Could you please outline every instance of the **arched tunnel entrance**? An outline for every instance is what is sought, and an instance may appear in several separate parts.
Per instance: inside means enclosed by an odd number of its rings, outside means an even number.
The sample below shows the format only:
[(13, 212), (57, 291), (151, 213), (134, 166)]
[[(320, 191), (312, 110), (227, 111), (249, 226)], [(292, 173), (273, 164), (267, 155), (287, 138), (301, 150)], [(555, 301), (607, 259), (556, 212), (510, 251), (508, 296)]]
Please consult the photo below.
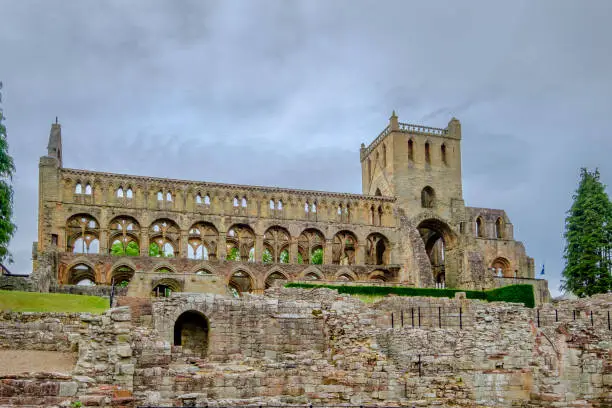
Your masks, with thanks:
[(436, 219), (426, 219), (419, 224), (417, 228), (424, 243), (426, 252), (430, 261), (433, 277), (435, 287), (440, 288), (451, 287), (455, 287), (457, 282), (457, 270), (454, 260), (455, 254), (453, 249), (455, 245), (455, 235), (451, 228), (443, 221)]
[(174, 325), (174, 346), (182, 346), (184, 354), (196, 355), (201, 357), (205, 357), (208, 349), (209, 324), (207, 318), (199, 312), (195, 311), (186, 311), (179, 316)]

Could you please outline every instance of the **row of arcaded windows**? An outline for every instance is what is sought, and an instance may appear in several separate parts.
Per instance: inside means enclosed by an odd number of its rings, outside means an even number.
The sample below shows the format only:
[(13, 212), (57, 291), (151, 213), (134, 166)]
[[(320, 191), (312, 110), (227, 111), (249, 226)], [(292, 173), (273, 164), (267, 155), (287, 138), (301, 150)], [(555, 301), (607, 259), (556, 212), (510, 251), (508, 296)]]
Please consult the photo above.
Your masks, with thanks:
[[(495, 234), (494, 238), (501, 239), (505, 238), (505, 224), (502, 218), (498, 217), (495, 223)], [(486, 238), (486, 234), (484, 221), (482, 217), (478, 216), (476, 219), (475, 224), (476, 228), (475, 229), (475, 236), (482, 238)]]
[[(408, 158), (409, 162), (414, 162), (416, 143), (413, 139), (408, 139), (407, 150)], [(425, 162), (430, 165), (432, 161), (431, 156), (431, 146), (429, 142), (424, 143), (424, 148)], [(440, 156), (442, 164), (448, 165), (447, 152), (447, 147), (443, 142), (440, 148)]]
[[(270, 227), (264, 234), (262, 260), (255, 260), (255, 234), (252, 228), (245, 224), (235, 224), (229, 229), (224, 239), (213, 225), (207, 222), (197, 222), (189, 229), (186, 256), (191, 259), (217, 259), (218, 245), (225, 242), (226, 260), (272, 263), (290, 263), (289, 254), (292, 238), (287, 229), (281, 226)], [(118, 216), (110, 222), (108, 232), (108, 247), (111, 254), (119, 256), (138, 256), (142, 254), (141, 248), (143, 233), (139, 224), (132, 216)], [(88, 214), (81, 214), (70, 217), (66, 225), (67, 243), (67, 251), (75, 253), (93, 254), (100, 253), (100, 227), (96, 219)], [(153, 222), (145, 233), (149, 246), (147, 252), (150, 257), (175, 257), (180, 255), (182, 244), (181, 231), (176, 223), (168, 219), (160, 219)], [(297, 263), (307, 263), (319, 264), (323, 263), (326, 246), (326, 240), (322, 232), (314, 228), (307, 228), (297, 237), (293, 237), (293, 242), (297, 243)], [(359, 248), (356, 235), (347, 229), (337, 233), (333, 238), (331, 259), (333, 264), (354, 265)], [(372, 233), (366, 238), (364, 259), (366, 264), (387, 264), (390, 254), (389, 240), (380, 233)]]
[[(344, 204), (340, 203), (336, 209), (337, 221), (347, 223), (351, 222), (351, 208), (350, 204)], [(317, 209), (317, 202), (306, 200), (304, 203), (304, 213), (306, 218), (312, 219), (316, 217)], [(124, 188), (120, 186), (115, 193), (115, 197), (130, 199), (134, 198), (134, 193), (131, 187)], [(371, 221), (372, 225), (381, 225), (382, 215), (382, 206), (378, 206), (375, 211), (372, 205), (371, 214)], [(158, 202), (173, 203), (173, 194), (169, 191), (164, 192), (160, 189), (156, 194), (156, 198)], [(210, 207), (211, 203), (211, 197), (207, 194), (202, 196), (199, 192), (194, 197), (195, 204)], [(234, 196), (232, 203), (234, 208), (241, 208), (246, 209), (248, 205), (248, 200), (246, 196)], [(279, 213), (283, 211), (283, 200), (270, 199), (269, 204), (270, 210)], [(83, 190), (82, 184), (78, 182), (75, 188), (75, 194), (83, 194), (92, 195), (92, 188), (89, 183)]]

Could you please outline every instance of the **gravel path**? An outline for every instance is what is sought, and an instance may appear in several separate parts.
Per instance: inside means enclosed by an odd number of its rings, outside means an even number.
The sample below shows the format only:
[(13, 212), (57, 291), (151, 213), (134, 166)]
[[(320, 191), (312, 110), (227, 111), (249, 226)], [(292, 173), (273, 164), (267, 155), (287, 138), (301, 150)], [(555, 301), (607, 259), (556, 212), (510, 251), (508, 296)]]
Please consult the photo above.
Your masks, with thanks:
[(43, 351), (21, 350), (0, 350), (0, 375), (17, 374), (24, 372), (37, 372), (41, 371), (50, 372), (56, 372), (69, 374), (73, 369), (76, 362), (76, 354), (67, 352)]

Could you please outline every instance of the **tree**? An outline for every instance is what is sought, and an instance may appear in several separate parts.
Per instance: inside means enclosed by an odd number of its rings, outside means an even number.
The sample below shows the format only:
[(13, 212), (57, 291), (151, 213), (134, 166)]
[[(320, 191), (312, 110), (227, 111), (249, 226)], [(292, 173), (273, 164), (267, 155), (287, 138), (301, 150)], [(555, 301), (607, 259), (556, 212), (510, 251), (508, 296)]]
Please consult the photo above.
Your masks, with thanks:
[[(15, 171), (14, 161), (8, 152), (8, 146), (6, 128), (4, 124), (4, 116), (3, 111), (0, 105), (0, 262), (13, 262), (12, 254), (8, 251), (8, 245), (16, 230), (16, 225), (12, 222), (13, 214), (13, 197), (12, 178)], [(0, 93), (0, 104), (2, 103), (2, 94)], [(2, 82), (0, 82), (0, 91), (2, 88)]]
[(323, 264), (323, 251), (321, 248), (317, 248), (312, 252), (311, 259), (311, 264)]
[(566, 240), (564, 256), (566, 264), (563, 274), (562, 290), (568, 290), (580, 297), (589, 296), (599, 293), (605, 293), (612, 290), (612, 205), (605, 191), (605, 187), (599, 180), (600, 175), (598, 169), (591, 173), (583, 167), (580, 172), (580, 183), (573, 197), (574, 201), (566, 219), (564, 236)]

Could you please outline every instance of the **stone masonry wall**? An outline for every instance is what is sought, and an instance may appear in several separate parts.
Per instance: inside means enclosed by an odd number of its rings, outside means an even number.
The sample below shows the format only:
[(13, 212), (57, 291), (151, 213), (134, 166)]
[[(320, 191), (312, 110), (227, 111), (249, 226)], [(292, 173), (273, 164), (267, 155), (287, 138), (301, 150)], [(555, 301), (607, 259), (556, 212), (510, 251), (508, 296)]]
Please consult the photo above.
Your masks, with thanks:
[[(566, 301), (531, 310), (516, 304), (484, 302), (458, 299), (387, 297), (371, 305), (324, 288), (311, 290), (276, 288), (266, 291), (266, 296), (246, 296), (240, 300), (222, 296), (184, 293), (150, 301), (122, 298), (119, 303), (131, 305), (138, 316), (131, 315), (129, 307), (115, 308), (100, 316), (2, 314), (1, 347), (9, 347), (11, 337), (27, 338), (17, 346), (21, 349), (39, 349), (44, 333), (50, 332), (61, 350), (78, 349), (78, 361), (71, 376), (56, 378), (50, 373), (0, 377), (0, 406), (13, 406), (29, 402), (31, 406), (53, 406), (63, 401), (83, 401), (96, 406), (164, 405), (283, 404), (344, 404), (459, 407), (604, 407), (612, 405), (612, 334), (608, 319), (612, 306), (611, 294), (575, 301)], [(208, 347), (203, 356), (174, 345), (175, 323), (184, 312), (202, 314), (208, 326)], [(421, 325), (411, 323), (413, 310), (420, 310)]]

